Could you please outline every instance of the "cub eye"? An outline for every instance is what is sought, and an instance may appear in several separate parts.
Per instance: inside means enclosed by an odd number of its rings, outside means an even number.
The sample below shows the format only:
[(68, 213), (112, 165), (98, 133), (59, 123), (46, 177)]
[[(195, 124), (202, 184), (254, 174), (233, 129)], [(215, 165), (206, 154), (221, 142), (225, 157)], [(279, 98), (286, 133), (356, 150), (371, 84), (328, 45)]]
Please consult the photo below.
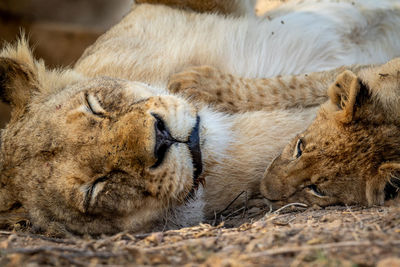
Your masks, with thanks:
[(320, 190), (319, 189), (315, 184), (311, 184), (313, 185), (308, 185), (310, 186), (306, 187), (310, 189), (310, 193), (316, 196), (322, 198), (320, 197), (325, 197), (326, 195)]
[(302, 139), (300, 137), (297, 142), (294, 150), (293, 157), (297, 159), (298, 158), (302, 155), (304, 147), (304, 144)]
[(94, 115), (103, 117), (106, 112), (101, 106), (97, 98), (94, 96), (86, 93), (85, 96), (87, 107), (91, 113), (95, 114)]

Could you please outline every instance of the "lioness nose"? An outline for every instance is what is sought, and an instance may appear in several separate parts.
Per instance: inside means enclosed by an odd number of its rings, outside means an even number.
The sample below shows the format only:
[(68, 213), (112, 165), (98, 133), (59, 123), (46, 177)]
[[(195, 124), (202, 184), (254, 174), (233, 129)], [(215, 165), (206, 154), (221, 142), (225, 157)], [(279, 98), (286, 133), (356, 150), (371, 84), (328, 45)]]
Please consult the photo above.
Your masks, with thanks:
[(154, 168), (159, 166), (162, 162), (169, 147), (173, 144), (178, 141), (172, 137), (170, 133), (166, 127), (164, 122), (159, 115), (155, 114), (152, 114), (156, 120), (155, 123), (155, 139), (156, 137), (155, 148), (154, 153), (157, 160), (155, 164), (152, 167)]

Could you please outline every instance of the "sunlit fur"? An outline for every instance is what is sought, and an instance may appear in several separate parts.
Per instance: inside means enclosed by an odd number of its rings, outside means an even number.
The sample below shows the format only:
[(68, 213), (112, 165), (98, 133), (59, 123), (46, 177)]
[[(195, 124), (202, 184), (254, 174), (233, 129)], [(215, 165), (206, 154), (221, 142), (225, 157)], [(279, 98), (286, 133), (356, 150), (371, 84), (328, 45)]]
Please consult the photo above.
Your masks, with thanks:
[[(399, 94), (399, 87), (400, 59), (394, 59), (386, 64), (361, 70), (357, 75), (350, 71), (343, 72), (331, 86), (329, 90), (329, 101), (322, 105), (314, 122), (288, 144), (281, 155), (275, 159), (265, 174), (262, 183), (261, 190), (267, 198), (281, 204), (292, 202), (299, 202), (324, 206), (336, 204), (349, 204), (374, 205), (383, 204), (384, 200), (398, 196), (399, 186), (400, 155), (399, 120), (400, 111)], [(303, 150), (300, 157), (294, 157), (293, 152), (296, 148), (296, 142), (301, 138), (303, 145)]]

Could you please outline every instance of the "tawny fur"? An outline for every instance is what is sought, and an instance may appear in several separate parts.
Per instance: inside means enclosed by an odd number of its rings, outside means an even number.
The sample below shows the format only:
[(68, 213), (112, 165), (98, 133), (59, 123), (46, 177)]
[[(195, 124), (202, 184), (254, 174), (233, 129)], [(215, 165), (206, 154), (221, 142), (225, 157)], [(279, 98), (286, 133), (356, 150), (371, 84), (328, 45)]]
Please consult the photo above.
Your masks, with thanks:
[(197, 105), (205, 104), (211, 106), (215, 109), (227, 113), (232, 113), (255, 111), (259, 110), (270, 111), (281, 109), (306, 108), (314, 107), (324, 103), (328, 98), (327, 89), (335, 80), (337, 76), (347, 69), (356, 72), (368, 66), (356, 65), (351, 66), (342, 67), (328, 71), (299, 75), (286, 75), (268, 79), (264, 78), (254, 79), (244, 78), (224, 73), (219, 70), (209, 66), (193, 67), (177, 74), (172, 75), (169, 81), (168, 87), (171, 92), (184, 96)]
[[(89, 47), (73, 69), (59, 70), (47, 70), (43, 62), (34, 60), (25, 41), (4, 48), (0, 53), (2, 99), (13, 104), (12, 120), (2, 132), (0, 211), (11, 212), (21, 205), (29, 214), (29, 218), (36, 228), (55, 233), (66, 232), (98, 234), (113, 233), (124, 230), (139, 232), (194, 224), (224, 209), (236, 196), (245, 191), (231, 208), (244, 203), (247, 198), (260, 198), (260, 181), (266, 168), (284, 146), (296, 133), (305, 129), (315, 116), (316, 107), (287, 109), (287, 104), (266, 110), (230, 114), (217, 112), (206, 106), (199, 106), (167, 91), (169, 76), (192, 66), (208, 65), (225, 73), (250, 78), (267, 77), (325, 70), (343, 65), (380, 63), (400, 54), (400, 30), (393, 26), (400, 21), (400, 12), (396, 2), (387, 0), (378, 5), (373, 1), (355, 1), (354, 5), (346, 1), (307, 1), (282, 6), (271, 20), (248, 17), (227, 17), (214, 14), (201, 14), (146, 4), (138, 5), (118, 24), (98, 39), (94, 45)], [(188, 197), (194, 186), (193, 178), (194, 166), (187, 143), (196, 123), (197, 115), (200, 119), (200, 144), (202, 155), (204, 187), (199, 189), (192, 200)], [(177, 142), (169, 148), (161, 165), (152, 168), (157, 161), (155, 150), (157, 121), (154, 114), (161, 118), (172, 136)], [(298, 85), (313, 82), (301, 75), (288, 80), (299, 80)], [(274, 101), (288, 103), (283, 94), (277, 94)], [(304, 91), (306, 96), (311, 90), (300, 86), (296, 90)], [(306, 107), (315, 99), (305, 99)], [(271, 93), (271, 88), (267, 86), (265, 94)], [(266, 83), (275, 84), (277, 80), (272, 79)]]
[(322, 206), (337, 204), (351, 204), (372, 205), (383, 204), (385, 199), (390, 199), (398, 195), (399, 187), (400, 154), (399, 119), (399, 105), (400, 59), (394, 59), (386, 64), (379, 66), (364, 69), (357, 75), (350, 71), (343, 72), (331, 86), (329, 90), (329, 101), (322, 105), (314, 122), (288, 144), (281, 155), (275, 159), (266, 172), (263, 179), (261, 189), (265, 196), (279, 205), (291, 202), (303, 202), (311, 205), (316, 204)]

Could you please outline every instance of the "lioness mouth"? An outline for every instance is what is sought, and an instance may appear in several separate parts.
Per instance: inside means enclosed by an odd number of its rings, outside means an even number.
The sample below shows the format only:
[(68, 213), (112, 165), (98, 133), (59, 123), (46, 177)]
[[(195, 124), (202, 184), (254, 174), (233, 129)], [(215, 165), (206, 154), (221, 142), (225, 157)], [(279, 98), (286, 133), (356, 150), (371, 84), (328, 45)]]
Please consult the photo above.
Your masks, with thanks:
[(157, 160), (155, 164), (150, 168), (156, 168), (161, 165), (170, 146), (175, 143), (183, 143), (187, 144), (192, 158), (193, 168), (194, 168), (193, 175), (193, 188), (197, 188), (199, 184), (205, 182), (199, 179), (200, 175), (202, 172), (202, 158), (200, 146), (199, 128), (200, 122), (200, 118), (198, 115), (196, 118), (196, 123), (191, 132), (188, 141), (181, 141), (174, 138), (171, 135), (160, 116), (156, 114), (151, 114), (156, 118), (155, 126), (156, 140), (155, 149), (154, 153)]
[(197, 116), (196, 121), (196, 123), (189, 137), (189, 139), (187, 143), (192, 157), (193, 166), (194, 170), (193, 175), (193, 180), (194, 188), (198, 187), (199, 183), (203, 183), (204, 181), (199, 179), (199, 177), (202, 172), (202, 158), (200, 146), (199, 128), (200, 122), (200, 118), (201, 117)]

